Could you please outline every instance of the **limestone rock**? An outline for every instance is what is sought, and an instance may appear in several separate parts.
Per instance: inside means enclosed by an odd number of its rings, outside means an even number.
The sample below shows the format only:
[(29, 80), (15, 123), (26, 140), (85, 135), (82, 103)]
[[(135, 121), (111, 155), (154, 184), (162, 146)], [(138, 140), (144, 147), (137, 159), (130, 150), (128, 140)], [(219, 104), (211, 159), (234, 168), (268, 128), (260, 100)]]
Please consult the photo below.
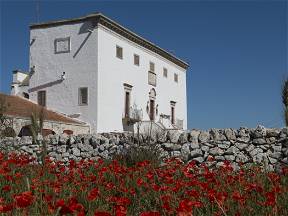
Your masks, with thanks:
[(253, 157), (258, 154), (263, 153), (263, 150), (260, 148), (256, 148), (250, 152), (250, 155)]
[(177, 130), (169, 130), (167, 134), (167, 139), (171, 141), (170, 142), (174, 143), (178, 143), (179, 138), (181, 134), (181, 132)]
[(260, 145), (266, 144), (266, 140), (262, 138), (255, 138), (257, 139), (253, 139), (252, 143), (253, 141), (253, 144)]
[(191, 159), (195, 161), (199, 163), (200, 163), (204, 162), (204, 158), (202, 157), (197, 157), (195, 158)]
[(181, 157), (181, 152), (179, 151), (172, 151), (171, 153), (171, 157)]
[(190, 153), (190, 158), (195, 158), (201, 156), (202, 156), (202, 151), (199, 149), (195, 149), (196, 150), (192, 150)]
[(210, 130), (210, 134), (213, 140), (216, 141), (222, 141), (226, 140), (226, 136), (224, 135), (222, 130), (212, 129)]
[(214, 156), (219, 155), (223, 155), (224, 153), (224, 152), (221, 148), (217, 147), (213, 147), (215, 148), (211, 148), (209, 151), (210, 154)]
[(188, 133), (186, 132), (184, 132), (180, 134), (178, 141), (178, 143), (183, 144), (187, 142), (188, 142)]
[(201, 131), (201, 133), (199, 135), (199, 142), (202, 143), (208, 142), (210, 139), (210, 134), (206, 131)]
[(236, 140), (236, 134), (234, 130), (229, 128), (230, 129), (224, 129), (224, 133), (228, 141), (229, 140)]
[(238, 153), (239, 151), (239, 149), (234, 146), (231, 146), (230, 148), (225, 151), (225, 155), (233, 155)]
[(176, 151), (181, 150), (181, 145), (172, 143), (163, 143), (162, 145), (165, 150), (172, 151)]
[(240, 162), (245, 163), (249, 161), (249, 158), (241, 152), (239, 152), (236, 157), (236, 162)]
[(254, 130), (251, 130), (251, 137), (255, 139), (257, 138), (261, 138), (266, 137), (267, 133), (267, 131), (265, 127), (260, 125)]
[(209, 147), (204, 145), (201, 147), (201, 150), (205, 152), (209, 152)]
[(224, 155), (225, 160), (232, 161), (236, 160), (235, 159), (235, 155)]
[(248, 147), (248, 144), (244, 143), (240, 143), (236, 142), (235, 145), (239, 150), (243, 150)]
[(59, 137), (58, 143), (61, 145), (66, 145), (69, 138), (70, 137), (66, 134), (61, 134)]
[(225, 157), (223, 156), (216, 156), (214, 157), (216, 161), (225, 161)]
[(189, 135), (189, 142), (193, 143), (198, 144), (198, 140), (200, 133), (200, 131), (196, 130), (191, 130), (190, 134)]
[(219, 143), (217, 146), (222, 149), (228, 149), (230, 147), (231, 143), (228, 141), (222, 141), (222, 143)]
[(72, 148), (72, 154), (77, 157), (81, 156), (80, 155), (80, 150), (77, 148)]

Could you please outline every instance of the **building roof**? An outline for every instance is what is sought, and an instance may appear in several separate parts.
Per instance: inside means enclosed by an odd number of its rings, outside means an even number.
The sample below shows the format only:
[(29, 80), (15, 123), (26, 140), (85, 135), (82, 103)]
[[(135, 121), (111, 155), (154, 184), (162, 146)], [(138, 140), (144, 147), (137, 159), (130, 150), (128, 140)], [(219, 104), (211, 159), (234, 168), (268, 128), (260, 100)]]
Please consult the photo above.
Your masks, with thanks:
[(77, 23), (81, 22), (90, 21), (94, 24), (95, 28), (99, 24), (103, 25), (104, 26), (126, 38), (140, 45), (141, 46), (146, 48), (156, 53), (172, 62), (181, 67), (185, 69), (189, 68), (189, 64), (170, 53), (147, 40), (141, 37), (135, 33), (122, 26), (116, 22), (107, 17), (100, 13), (93, 13), (95, 14), (90, 14), (86, 16), (72, 19), (68, 19), (48, 22), (33, 24), (30, 25), (30, 29), (46, 28), (50, 27), (63, 25)]
[(68, 117), (62, 114), (47, 109), (47, 108), (40, 106), (29, 100), (18, 96), (11, 95), (7, 95), (0, 93), (0, 103), (2, 100), (5, 104), (6, 108), (6, 110), (4, 110), (4, 115), (19, 117), (30, 118), (32, 113), (36, 113), (40, 114), (43, 107), (44, 117), (44, 121), (54, 121), (66, 123), (81, 124), (86, 124), (84, 123)]

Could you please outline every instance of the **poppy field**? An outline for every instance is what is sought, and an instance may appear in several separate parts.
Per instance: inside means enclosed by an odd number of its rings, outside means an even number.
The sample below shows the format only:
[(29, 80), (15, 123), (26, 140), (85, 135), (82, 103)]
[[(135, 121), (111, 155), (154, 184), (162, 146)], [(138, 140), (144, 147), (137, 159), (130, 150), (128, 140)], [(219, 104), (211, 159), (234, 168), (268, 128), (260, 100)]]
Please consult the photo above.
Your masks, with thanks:
[(273, 172), (265, 173), (258, 166), (254, 166), (249, 169), (244, 168), (235, 173), (229, 163), (225, 162), (223, 167), (211, 170), (204, 166), (196, 166), (195, 162), (184, 164), (176, 159), (170, 159), (160, 166), (156, 166), (149, 161), (138, 162), (131, 166), (124, 165), (120, 160), (100, 161), (70, 161), (69, 165), (65, 165), (61, 162), (52, 162), (48, 158), (42, 166), (26, 155), (8, 154), (0, 153), (0, 215), (73, 215), (82, 216), (86, 215), (105, 216), (122, 216), (126, 215), (139, 216), (177, 215), (181, 216), (204, 215), (288, 215), (288, 169), (284, 167), (280, 173)]

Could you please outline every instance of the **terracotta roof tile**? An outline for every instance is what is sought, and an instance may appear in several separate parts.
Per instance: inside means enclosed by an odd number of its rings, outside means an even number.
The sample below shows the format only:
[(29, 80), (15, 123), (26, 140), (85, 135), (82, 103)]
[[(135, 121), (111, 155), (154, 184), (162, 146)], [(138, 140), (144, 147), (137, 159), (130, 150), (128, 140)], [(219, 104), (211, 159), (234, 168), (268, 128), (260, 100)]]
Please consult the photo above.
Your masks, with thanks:
[(21, 117), (30, 117), (33, 112), (36, 113), (40, 113), (42, 108), (43, 108), (44, 114), (44, 120), (56, 121), (61, 122), (67, 123), (82, 124), (86, 124), (84, 123), (68, 117), (62, 114), (47, 109), (47, 108), (40, 106), (37, 104), (27, 99), (17, 96), (6, 95), (1, 93), (0, 94), (0, 100), (4, 100), (6, 104), (6, 109), (4, 112), (5, 116), (6, 115)]

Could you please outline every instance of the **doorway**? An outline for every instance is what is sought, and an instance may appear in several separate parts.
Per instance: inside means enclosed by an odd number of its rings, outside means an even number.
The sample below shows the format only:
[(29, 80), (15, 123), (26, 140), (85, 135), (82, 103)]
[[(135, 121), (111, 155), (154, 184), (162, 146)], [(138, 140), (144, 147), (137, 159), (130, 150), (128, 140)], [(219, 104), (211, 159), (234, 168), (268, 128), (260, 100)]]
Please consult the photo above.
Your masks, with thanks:
[(151, 121), (154, 121), (155, 119), (155, 100), (150, 99), (150, 104), (149, 111), (150, 109), (149, 116)]

